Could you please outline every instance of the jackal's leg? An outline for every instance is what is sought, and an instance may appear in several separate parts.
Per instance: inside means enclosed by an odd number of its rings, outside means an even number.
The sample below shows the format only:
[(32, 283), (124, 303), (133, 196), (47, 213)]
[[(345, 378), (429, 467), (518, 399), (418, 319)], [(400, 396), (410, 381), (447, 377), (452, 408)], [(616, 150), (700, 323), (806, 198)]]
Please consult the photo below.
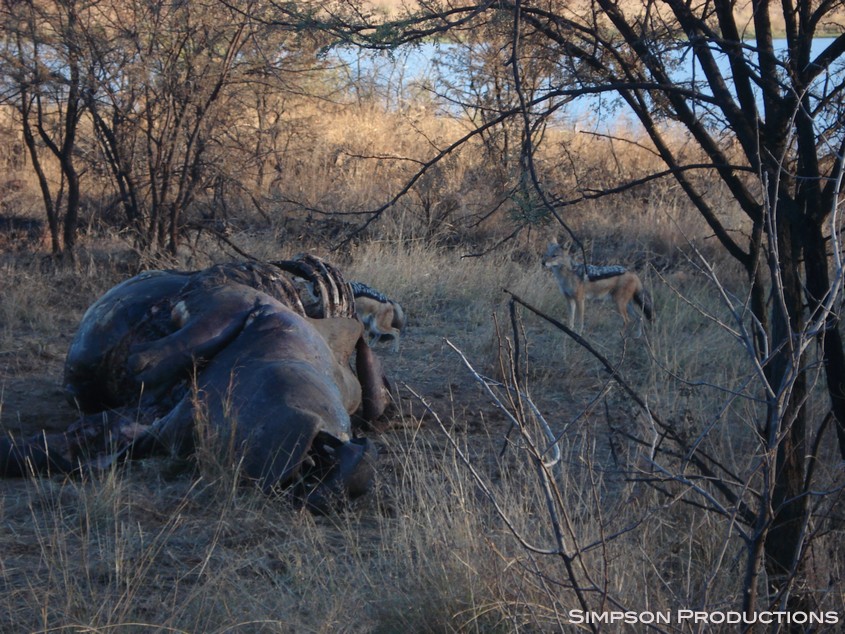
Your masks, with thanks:
[(627, 331), (629, 323), (629, 318), (628, 311), (630, 307), (630, 301), (628, 297), (623, 294), (617, 294), (614, 298), (617, 309), (623, 321), (623, 326), (622, 328), (623, 332)]
[(637, 330), (636, 337), (638, 338), (642, 336), (643, 332), (643, 315), (637, 311), (634, 307), (633, 302), (628, 302), (627, 306), (627, 310), (629, 318), (636, 321), (637, 325)]
[(631, 302), (629, 301), (627, 297), (621, 296), (616, 298), (616, 308), (619, 312), (622, 317), (622, 326), (627, 329), (629, 321), (628, 316), (628, 310), (631, 306)]
[(392, 326), (394, 315), (394, 308), (390, 305), (386, 305), (379, 313), (375, 315), (370, 323), (370, 331), (375, 334), (373, 343), (381, 339), (382, 336), (389, 335), (393, 337), (392, 351), (397, 352), (399, 348), (399, 340), (400, 330)]
[(578, 318), (578, 331), (580, 335), (584, 330), (585, 310), (586, 296), (583, 287), (579, 287), (576, 291), (575, 298), (577, 306)]
[(400, 330), (391, 327), (387, 332), (371, 332), (369, 343), (370, 347), (372, 347), (381, 340), (382, 336), (389, 335), (393, 337), (392, 349), (393, 353), (399, 351), (399, 342)]
[(566, 297), (569, 309), (568, 323), (570, 330), (575, 330), (576, 324), (575, 326), (576, 317), (577, 303), (574, 297), (570, 297)]

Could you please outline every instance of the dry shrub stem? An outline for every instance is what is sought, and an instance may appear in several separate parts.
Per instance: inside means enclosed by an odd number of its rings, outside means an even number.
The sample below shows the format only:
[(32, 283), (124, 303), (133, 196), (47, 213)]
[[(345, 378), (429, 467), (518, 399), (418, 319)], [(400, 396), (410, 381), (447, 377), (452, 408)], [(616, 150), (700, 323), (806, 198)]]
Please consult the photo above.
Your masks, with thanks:
[[(610, 361), (581, 336), (557, 320), (547, 315), (507, 290), (506, 291), (516, 302), (562, 331), (583, 347), (601, 363), (612, 378), (631, 398), (642, 410), (649, 420), (662, 430), (660, 439), (655, 443), (650, 443), (636, 437), (632, 434), (625, 434), (632, 440), (644, 446), (651, 447), (653, 455), (659, 450), (664, 439), (668, 438), (678, 445), (685, 461), (693, 462), (702, 473), (725, 497), (731, 507), (735, 507), (743, 518), (749, 521), (755, 516), (747, 506), (709, 466), (710, 463), (726, 474), (733, 483), (740, 480), (725, 464), (699, 448), (691, 446), (682, 438), (672, 426), (662, 421), (652, 410), (645, 401), (620, 374)], [(723, 510), (726, 516), (731, 514)]]
[[(339, 615), (353, 613), (369, 631), (487, 631), (500, 629), (563, 630), (568, 609), (719, 609), (742, 604), (746, 555), (762, 533), (742, 515), (764, 497), (760, 475), (771, 457), (756, 451), (760, 398), (733, 390), (730, 405), (699, 399), (696, 392), (716, 392), (727, 353), (709, 338), (714, 331), (733, 349), (737, 343), (729, 309), (705, 319), (695, 307), (707, 305), (687, 277), (686, 299), (654, 289), (666, 317), (647, 330), (650, 356), (668, 355), (660, 364), (635, 358), (640, 351), (627, 339), (622, 362), (614, 363), (607, 350), (618, 343), (606, 310), (594, 311), (593, 336), (582, 338), (606, 360), (597, 363), (581, 344), (562, 350), (557, 330), (525, 315), (563, 310), (562, 299), (536, 270), (503, 257), (493, 263), (461, 260), (452, 252), (383, 242), (361, 245), (349, 266), (350, 275), (399, 294), (413, 318), (401, 355), (385, 352), (384, 363), (440, 416), (406, 414), (384, 438), (379, 465), (385, 477), (376, 495), (342, 517), (317, 520), (293, 513), (277, 500), (262, 501), (235, 486), (227, 464), (205, 464), (173, 494), (174, 481), (153, 461), (116, 467), (110, 476), (76, 483), (5, 481), (0, 513), (12, 530), (4, 532), (2, 581), (15, 592), (6, 595), (5, 612), (34, 630), (82, 622), (93, 629), (147, 622), (160, 630), (207, 631), (267, 620), (255, 629), (285, 632), (285, 621), (317, 631), (337, 627)], [(828, 503), (842, 493), (823, 459), (810, 459), (805, 484), (815, 517), (804, 523), (803, 538), (808, 544), (832, 539), (837, 529), (824, 521)], [(37, 298), (46, 323), (27, 335), (42, 341), (52, 330), (46, 284), (15, 267), (5, 270), (11, 283)], [(10, 329), (3, 352), (18, 348), (30, 305), (11, 306), (17, 294), (3, 298)], [(500, 316), (510, 309), (515, 342), (505, 341), (487, 319), (492, 305)], [(640, 431), (629, 424), (641, 409), (626, 391), (609, 389), (622, 380), (643, 400), (651, 414)], [(832, 429), (829, 416), (807, 449), (824, 453)], [(464, 358), (483, 360), (468, 372), (441, 338), (445, 329)], [(10, 426), (14, 375), (6, 375), (3, 424)], [(788, 596), (767, 593), (762, 573), (755, 609)], [(442, 398), (443, 384), (457, 385), (449, 419)], [(517, 437), (504, 456), (495, 457), (509, 426)], [(714, 302), (735, 297), (707, 282), (706, 291)], [(435, 617), (412, 612), (431, 599), (441, 608)], [(678, 332), (695, 333), (697, 346), (676, 346)], [(516, 291), (512, 303), (494, 301), (503, 284)], [(549, 469), (549, 443), (561, 448), (562, 461)], [(723, 482), (746, 507), (729, 503), (717, 486)], [(748, 384), (735, 368), (724, 380), (733, 385)], [(53, 366), (59, 367), (66, 340), (59, 340)], [(719, 457), (727, 471), (704, 459), (709, 452)], [(707, 420), (685, 421), (687, 407)], [(149, 607), (149, 600), (169, 605), (170, 613)], [(831, 605), (836, 589), (817, 591)], [(100, 286), (118, 274), (95, 274)], [(38, 624), (31, 615), (34, 605), (45, 614)], [(710, 382), (683, 381), (697, 372)], [(37, 358), (34, 354), (21, 347), (18, 359)], [(103, 290), (83, 285), (86, 298)], [(545, 419), (555, 432), (553, 440), (541, 424)], [(707, 476), (697, 459), (721, 477)], [(491, 390), (500, 403), (487, 408)]]
[[(590, 579), (580, 556), (580, 549), (576, 547), (573, 555), (567, 555), (558, 508), (562, 512), (570, 533), (574, 539), (574, 533), (568, 520), (562, 498), (553, 477), (523, 424), (511, 415), (512, 421), (519, 429), (523, 439), (529, 446), (531, 458), (536, 470), (538, 480), (542, 488), (555, 538), (556, 546), (552, 548), (546, 548), (531, 543), (519, 530), (510, 516), (499, 503), (495, 494), (475, 467), (472, 460), (461, 448), (457, 441), (425, 398), (405, 383), (405, 388), (420, 402), (429, 414), (433, 417), (464, 465), (470, 472), (475, 482), (494, 507), (496, 512), (522, 547), (531, 553), (539, 555), (556, 555), (563, 562), (570, 585), (582, 610), (588, 611), (589, 607), (585, 591), (602, 591), (593, 583), (585, 587), (575, 569), (575, 562), (579, 562), (583, 577)], [(447, 340), (447, 344), (457, 353), (470, 370), (487, 389), (489, 395), (498, 401), (486, 382), (476, 372), (460, 350)], [(589, 628), (593, 631), (598, 631), (595, 625), (591, 623)], [(500, 402), (496, 404), (504, 409)]]

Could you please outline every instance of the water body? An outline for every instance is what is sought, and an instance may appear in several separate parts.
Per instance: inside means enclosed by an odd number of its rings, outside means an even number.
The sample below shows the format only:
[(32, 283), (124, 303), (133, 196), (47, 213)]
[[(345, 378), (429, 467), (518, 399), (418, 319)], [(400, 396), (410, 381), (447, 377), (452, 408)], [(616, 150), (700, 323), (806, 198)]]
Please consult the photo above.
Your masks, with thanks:
[[(350, 81), (359, 85), (357, 89), (380, 95), (392, 107), (412, 107), (420, 102), (432, 103), (454, 114), (460, 113), (468, 95), (479, 90), (468, 71), (474, 64), (472, 56), (455, 44), (425, 43), (390, 53), (375, 53), (348, 48), (335, 50), (333, 54), (346, 68)], [(564, 106), (557, 117), (558, 122), (569, 127), (587, 128), (602, 131), (622, 125), (636, 125), (631, 114), (615, 93), (585, 95), (575, 98)], [(704, 73), (689, 48), (679, 47), (673, 62), (672, 79), (678, 84), (693, 86), (703, 94), (713, 95), (704, 81)], [(838, 83), (845, 79), (845, 61), (840, 61), (831, 70), (829, 75), (823, 75), (817, 83), (817, 88)], [(813, 59), (833, 42), (833, 38), (815, 38), (811, 52)], [(716, 60), (729, 85), (732, 77), (726, 56), (717, 53)], [(786, 40), (775, 40), (775, 48), (779, 59), (786, 55)], [(753, 52), (749, 43), (748, 56), (753, 61)], [(705, 120), (708, 116), (702, 109), (701, 116)], [(758, 107), (762, 108), (758, 90)], [(548, 84), (560, 84), (553, 79)]]

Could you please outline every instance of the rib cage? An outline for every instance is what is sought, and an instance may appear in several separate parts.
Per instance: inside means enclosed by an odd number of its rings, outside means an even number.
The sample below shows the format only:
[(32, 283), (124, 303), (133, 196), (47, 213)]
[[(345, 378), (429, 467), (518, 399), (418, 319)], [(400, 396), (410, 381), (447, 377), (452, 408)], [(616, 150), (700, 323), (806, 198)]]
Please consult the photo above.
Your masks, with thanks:
[(202, 288), (211, 288), (227, 282), (237, 283), (264, 292), (280, 301), (302, 316), (306, 314), (299, 292), (293, 282), (273, 265), (257, 261), (249, 262), (220, 264), (193, 274), (189, 282), (182, 290), (180, 294), (184, 295), (192, 290)]
[(305, 315), (314, 318), (339, 317), (355, 318), (354, 300), (351, 290), (340, 272), (332, 265), (315, 256), (304, 254), (296, 256), (291, 260), (275, 261), (270, 264), (300, 279), (311, 297), (303, 297), (303, 290), (297, 295)]

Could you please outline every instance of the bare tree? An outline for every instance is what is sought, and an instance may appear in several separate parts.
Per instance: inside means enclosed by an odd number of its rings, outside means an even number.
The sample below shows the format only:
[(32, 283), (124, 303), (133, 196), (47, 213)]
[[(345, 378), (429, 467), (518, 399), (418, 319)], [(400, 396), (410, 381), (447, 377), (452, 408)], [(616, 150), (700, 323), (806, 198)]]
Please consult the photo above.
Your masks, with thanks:
[[(49, 3), (25, 2), (5, 2), (1, 11), (4, 21), (9, 27), (5, 33), (2, 51), (4, 74), (9, 80), (4, 98), (18, 110), (25, 144), (38, 179), (50, 231), (53, 255), (67, 254), (73, 260), (80, 206), (80, 174), (76, 164), (78, 130), (84, 107), (80, 92), (84, 79), (79, 42), (81, 34), (80, 4), (73, 0), (63, 0)], [(60, 178), (58, 186), (48, 175), (49, 156), (58, 163)]]
[(190, 3), (102, 3), (97, 28), (88, 29), (86, 42), (93, 80), (85, 94), (96, 132), (130, 226), (134, 229), (140, 248), (177, 253), (183, 216), (208, 176), (206, 162), (209, 145), (225, 111), (222, 98), (244, 44), (248, 26), (243, 18), (226, 10)]
[(285, 95), (303, 90), (298, 83), (314, 66), (314, 44), (306, 37), (297, 38), (284, 28), (271, 31), (251, 13), (261, 11), (250, 3), (225, 3), (119, 2), (100, 0), (93, 26), (84, 32), (90, 82), (83, 94), (104, 163), (108, 166), (117, 199), (139, 249), (176, 255), (190, 211), (209, 189), (218, 192), (210, 197), (220, 202), (219, 190), (228, 186), (245, 190), (251, 196), (266, 186), (268, 167), (278, 160), (274, 140), (281, 124)]
[[(820, 41), (820, 28), (842, 16), (839, 2), (754, 3), (746, 21), (734, 1), (710, 0), (696, 4), (675, 0), (621, 3), (611, 0), (593, 0), (585, 3), (504, 1), (463, 4), (448, 2), (430, 4), (396, 22), (381, 25), (359, 14), (334, 13), (321, 24), (340, 38), (373, 48), (388, 48), (497, 20), (511, 23), (505, 66), (509, 68), (518, 102), (478, 127), (478, 134), (515, 120), (523, 125), (522, 159), (543, 207), (566, 228), (566, 208), (580, 201), (547, 189), (552, 180), (536, 164), (531, 131), (538, 120), (550, 116), (566, 97), (588, 94), (616, 95), (639, 122), (663, 167), (637, 182), (672, 177), (710, 228), (724, 251), (741, 265), (748, 279), (747, 306), (736, 311), (761, 374), (761, 397), (766, 407), (756, 424), (759, 450), (757, 494), (750, 498), (716, 456), (703, 455), (698, 444), (687, 445), (676, 429), (663, 429), (711, 484), (718, 483), (714, 495), (753, 527), (747, 540), (748, 566), (746, 611), (754, 609), (758, 576), (764, 569), (770, 583), (765, 601), (796, 611), (813, 609), (813, 574), (809, 568), (810, 524), (826, 521), (812, 498), (814, 470), (830, 427), (835, 428), (840, 454), (845, 459), (845, 362), (837, 302), (841, 281), (837, 235), (845, 140), (841, 123), (845, 34)], [(809, 396), (810, 340), (819, 345), (830, 404), (828, 417), (812, 421), (807, 406)], [(526, 41), (541, 47), (547, 61), (559, 67), (541, 94), (531, 93), (524, 82), (527, 64), (522, 54)], [(717, 202), (708, 197), (705, 184), (715, 179), (725, 185), (744, 215), (747, 231), (733, 232)], [(670, 129), (681, 126), (706, 160), (690, 162), (669, 142)], [(699, 71), (679, 81), (672, 68), (681, 58), (694, 58)], [(581, 200), (622, 191), (637, 183), (620, 180), (604, 190), (584, 192)], [(781, 53), (775, 47), (776, 24), (783, 29), (786, 45)], [(282, 21), (294, 18), (287, 7), (279, 7)], [(727, 59), (727, 70), (717, 62), (720, 55)]]

